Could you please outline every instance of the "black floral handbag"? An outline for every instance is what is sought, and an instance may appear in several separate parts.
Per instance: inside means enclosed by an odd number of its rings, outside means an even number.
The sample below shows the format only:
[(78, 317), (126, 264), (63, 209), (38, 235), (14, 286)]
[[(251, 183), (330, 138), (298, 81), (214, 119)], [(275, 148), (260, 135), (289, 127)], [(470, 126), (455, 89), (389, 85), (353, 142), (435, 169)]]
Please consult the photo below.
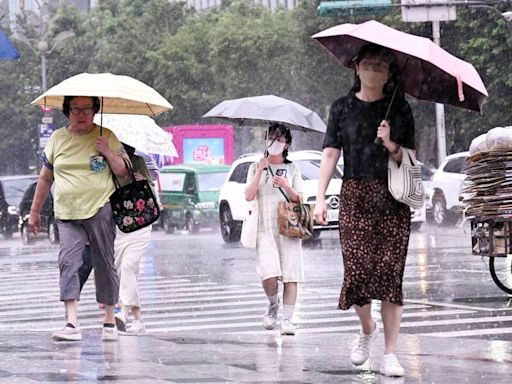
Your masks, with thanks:
[(128, 170), (129, 175), (132, 181), (131, 183), (121, 187), (114, 173), (113, 178), (116, 191), (109, 197), (116, 224), (121, 231), (127, 233), (132, 232), (150, 225), (159, 219), (160, 210), (153, 192), (147, 180), (136, 180), (131, 164), (125, 159), (123, 159)]

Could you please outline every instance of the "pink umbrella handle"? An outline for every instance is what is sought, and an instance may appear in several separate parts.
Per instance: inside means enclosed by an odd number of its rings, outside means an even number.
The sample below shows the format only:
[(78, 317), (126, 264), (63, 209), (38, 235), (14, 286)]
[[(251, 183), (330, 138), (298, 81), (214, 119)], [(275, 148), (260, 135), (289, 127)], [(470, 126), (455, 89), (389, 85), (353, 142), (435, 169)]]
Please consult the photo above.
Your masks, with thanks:
[(457, 81), (457, 85), (458, 91), (459, 101), (462, 102), (466, 99), (465, 98), (463, 91), (463, 84), (459, 73), (458, 72), (455, 76)]

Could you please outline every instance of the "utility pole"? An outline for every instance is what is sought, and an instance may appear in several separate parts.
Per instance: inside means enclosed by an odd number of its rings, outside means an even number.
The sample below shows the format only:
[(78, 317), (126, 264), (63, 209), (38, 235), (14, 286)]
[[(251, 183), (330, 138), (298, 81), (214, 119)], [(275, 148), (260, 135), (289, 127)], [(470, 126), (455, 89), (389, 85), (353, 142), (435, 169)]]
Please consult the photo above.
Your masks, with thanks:
[[(451, 21), (456, 20), (456, 7), (446, 2), (446, 0), (401, 0), (402, 21), (407, 22), (431, 22), (433, 39), (434, 43), (441, 46), (440, 21)], [(447, 155), (446, 146), (445, 117), (444, 114), (444, 105), (439, 103), (435, 103), (436, 119), (437, 155), (439, 166)]]
[[(445, 122), (444, 105), (440, 103), (435, 103), (436, 117), (436, 132), (438, 152), (438, 166), (444, 160), (447, 154), (446, 147), (446, 139)], [(433, 39), (435, 44), (439, 46), (441, 45), (440, 40), (440, 23), (438, 19), (432, 22)]]

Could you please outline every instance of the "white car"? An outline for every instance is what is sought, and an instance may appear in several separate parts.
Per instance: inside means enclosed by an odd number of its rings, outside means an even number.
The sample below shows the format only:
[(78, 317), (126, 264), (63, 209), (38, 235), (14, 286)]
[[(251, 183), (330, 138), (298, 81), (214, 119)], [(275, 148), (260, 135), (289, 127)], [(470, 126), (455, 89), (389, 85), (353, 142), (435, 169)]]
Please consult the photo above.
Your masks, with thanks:
[(453, 225), (458, 221), (465, 206), (459, 197), (462, 185), (466, 176), (463, 172), (464, 165), (470, 152), (461, 152), (447, 156), (440, 166), (434, 173), (427, 192), (430, 198), (430, 202), (427, 206), (427, 218), (434, 223), (438, 225)]
[(430, 206), (431, 202), (429, 193), (430, 189), (430, 185), (435, 169), (432, 168), (420, 162), (418, 162), (421, 166), (421, 174), (422, 182), (424, 186), (425, 190), (425, 201), (422, 207), (416, 209), (411, 207), (411, 230), (418, 230), (426, 220), (427, 215), (426, 213)]
[[(250, 165), (261, 158), (263, 154), (247, 154), (238, 158), (232, 165), (225, 182), (220, 191), (219, 198), (219, 209), (221, 232), (224, 242), (239, 242), (243, 219), (249, 203), (245, 200), (245, 190), (247, 175)], [(314, 204), (317, 192), (320, 164), (322, 155), (321, 151), (303, 150), (288, 153), (288, 159), (300, 167), (304, 183), (304, 191), (303, 196), (304, 202)], [(342, 181), (342, 173), (338, 166), (329, 184), (326, 193), (326, 202), (328, 206), (327, 217), (328, 225), (324, 226), (315, 223), (313, 238), (319, 238), (321, 230), (337, 229), (339, 225), (338, 221), (339, 197)]]

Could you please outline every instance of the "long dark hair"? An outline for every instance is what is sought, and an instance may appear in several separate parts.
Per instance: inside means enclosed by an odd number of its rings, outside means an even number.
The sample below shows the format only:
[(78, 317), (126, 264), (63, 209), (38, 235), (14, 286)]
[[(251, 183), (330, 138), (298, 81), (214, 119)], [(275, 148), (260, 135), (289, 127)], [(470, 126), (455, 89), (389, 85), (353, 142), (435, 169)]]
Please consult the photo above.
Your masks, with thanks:
[[(292, 141), (292, 137), (290, 129), (286, 125), (279, 123), (275, 122), (271, 122), (268, 128), (267, 139), (271, 134), (275, 134), (277, 138), (278, 138), (284, 135), (286, 139), (286, 143), (290, 148)], [(284, 159), (284, 163), (292, 163), (287, 159), (288, 151), (288, 147), (283, 151), (282, 155)], [(268, 156), (268, 152), (265, 150), (265, 156)]]
[[(384, 86), (383, 93), (387, 96), (392, 96), (396, 86), (398, 95), (403, 95), (403, 86), (400, 75), (400, 67), (399, 67), (395, 56), (391, 50), (385, 47), (372, 43), (370, 43), (363, 46), (358, 53), (353, 59), (354, 66), (360, 63), (363, 58), (375, 58), (377, 57), (383, 59), (389, 66), (389, 79)], [(354, 84), (352, 88), (353, 93), (361, 90), (361, 82), (354, 69)]]

